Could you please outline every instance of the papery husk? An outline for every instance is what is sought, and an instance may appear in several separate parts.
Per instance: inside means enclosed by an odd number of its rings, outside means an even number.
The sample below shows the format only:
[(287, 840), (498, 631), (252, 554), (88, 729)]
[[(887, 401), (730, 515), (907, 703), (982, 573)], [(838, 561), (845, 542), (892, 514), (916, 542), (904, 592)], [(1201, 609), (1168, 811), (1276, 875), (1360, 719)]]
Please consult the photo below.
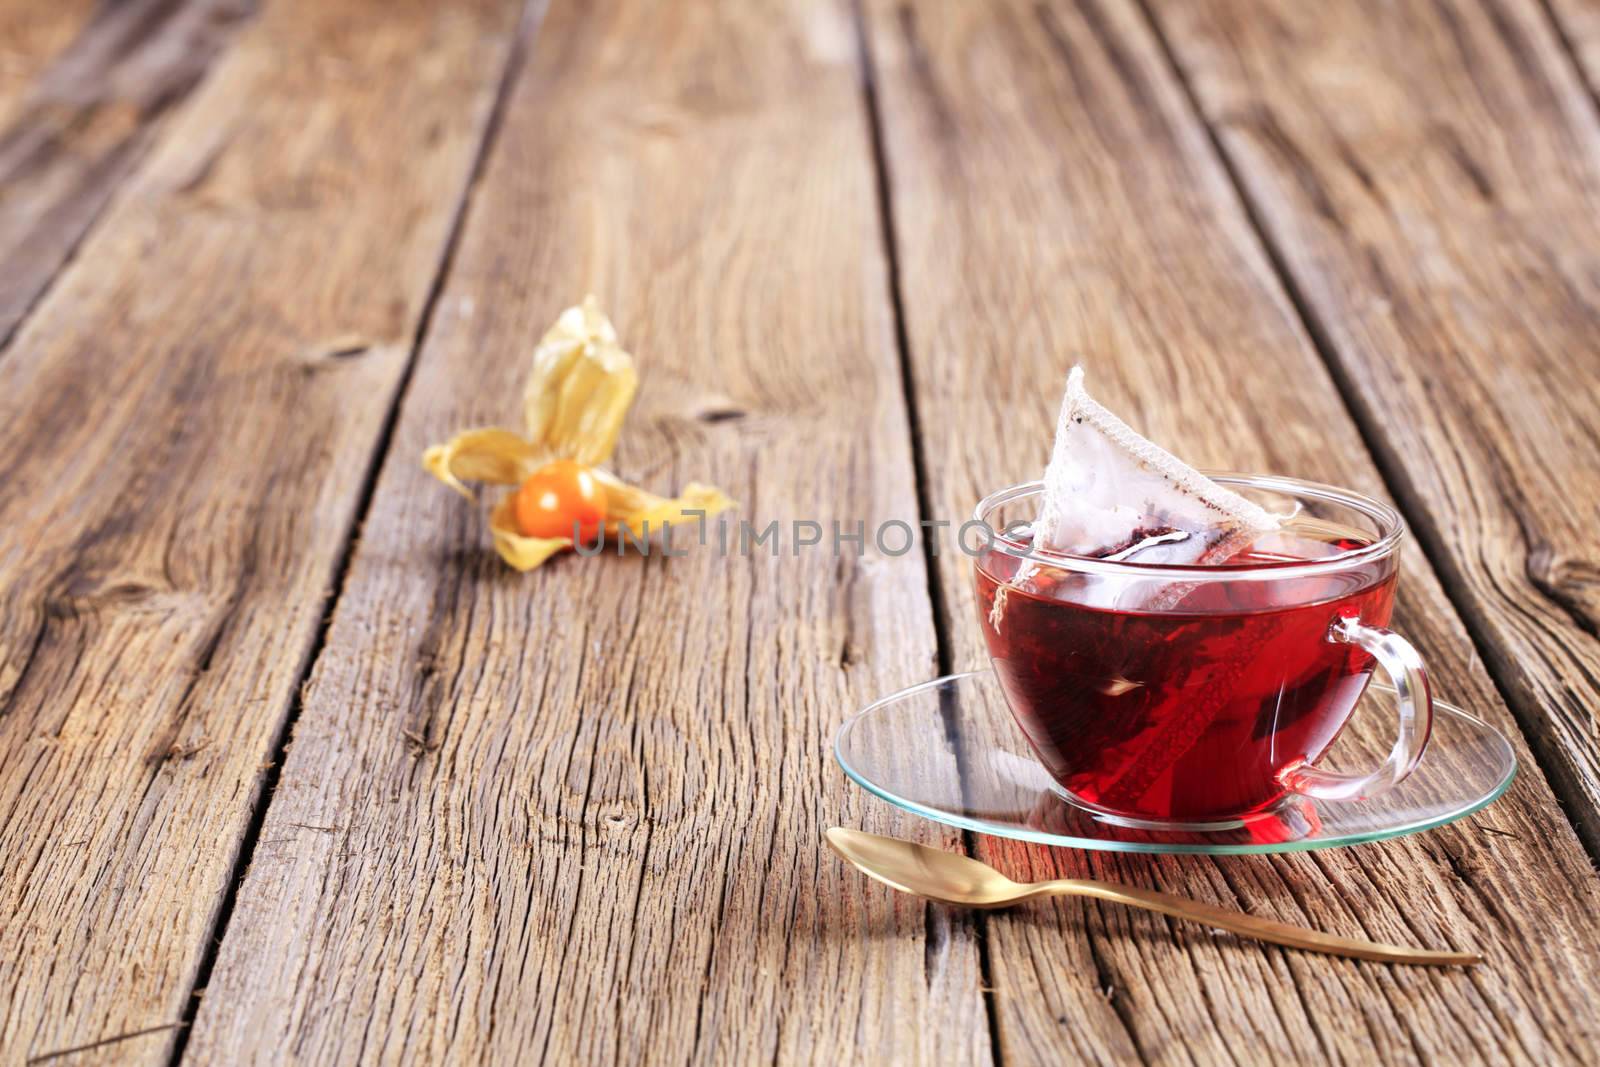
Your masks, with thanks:
[(695, 482), (689, 483), (678, 497), (664, 498), (623, 482), (607, 471), (596, 470), (596, 477), (606, 487), (607, 495), (605, 529), (608, 535), (617, 535), (624, 523), (634, 537), (657, 532), (667, 523), (698, 523), (736, 504), (733, 500), (714, 487)]
[(573, 547), (574, 542), (569, 538), (546, 538), (526, 537), (519, 532), (515, 522), (514, 511), (515, 494), (508, 494), (491, 511), (489, 522), (495, 549), (502, 559), (515, 569), (525, 572), (540, 566), (556, 553)]
[(475, 499), (474, 493), (462, 481), (473, 481), (519, 485), (530, 475), (554, 459), (548, 449), (535, 445), (512, 431), (495, 428), (465, 430), (445, 444), (431, 446), (424, 453), (423, 464), (426, 469), (469, 500)]
[(525, 433), (490, 427), (468, 430), (424, 451), (424, 468), (469, 499), (475, 498), (464, 480), (517, 485), (540, 468), (556, 459), (571, 459), (590, 467), (607, 461), (614, 450), (623, 421), (638, 389), (638, 380), (631, 356), (620, 347), (614, 327), (600, 310), (593, 294), (581, 305), (566, 309), (536, 347), (524, 391)]
[(531, 372), (524, 391), (524, 414), (529, 442), (546, 447), (551, 458), (571, 459), (591, 467), (606, 462), (613, 452), (624, 419), (638, 389), (638, 380), (631, 356), (620, 347), (615, 329), (600, 309), (592, 293), (578, 306), (567, 309), (545, 335), (534, 353)]
[[(615, 331), (591, 294), (582, 304), (565, 310), (537, 346), (524, 393), (525, 434), (498, 428), (471, 429), (425, 451), (422, 464), (429, 472), (470, 500), (476, 497), (465, 481), (517, 486), (549, 462), (569, 458), (592, 468), (610, 458), (639, 384), (631, 356), (621, 348)], [(678, 497), (664, 498), (627, 483), (598, 468), (594, 473), (607, 489), (605, 533), (616, 537), (625, 524), (634, 539), (658, 532), (665, 523), (697, 522), (735, 504), (715, 487), (691, 482)], [(574, 544), (571, 538), (527, 538), (517, 530), (513, 493), (497, 502), (488, 519), (497, 553), (511, 566), (521, 571), (531, 570)]]

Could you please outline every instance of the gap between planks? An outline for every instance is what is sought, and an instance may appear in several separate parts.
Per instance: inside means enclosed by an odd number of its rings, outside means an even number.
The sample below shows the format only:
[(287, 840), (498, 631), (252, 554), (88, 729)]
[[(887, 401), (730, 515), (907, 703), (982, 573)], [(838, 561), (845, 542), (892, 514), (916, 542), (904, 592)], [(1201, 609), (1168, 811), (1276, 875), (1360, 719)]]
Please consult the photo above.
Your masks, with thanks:
[(496, 87), (494, 100), (448, 231), (444, 249), (409, 346), (407, 361), (364, 473), (357, 507), (338, 558), (315, 637), (300, 667), (292, 705), (272, 743), (270, 760), (243, 836), (180, 1022), (157, 1028), (178, 1030), (169, 1063), (173, 1067), (183, 1062), (197, 1012), (229, 927), (240, 889), (256, 848), (280, 777), (288, 744), (304, 706), (304, 690), (324, 649), (334, 613), (343, 594), (351, 560), (371, 504), (379, 473), (389, 453), (398, 416), (408, 394), (418, 355), (455, 260), (461, 234), (487, 158), (501, 129), (507, 100), (548, 4), (547, 0), (525, 0), (507, 60)]
[[(919, 522), (934, 517), (924, 442), (922, 421), (917, 399), (906, 321), (892, 189), (883, 126), (878, 74), (872, 58), (869, 23), (860, 0), (849, 0), (861, 79), (862, 99), (868, 128), (881, 242), (884, 250), (901, 390), (906, 409)], [(923, 563), (935, 637), (938, 675), (943, 676), (954, 672), (949, 613), (932, 538), (923, 541)], [(1004, 1063), (990, 957), (987, 911), (973, 910), (972, 925), (977, 948), (980, 980), (992, 1062), (997, 1067)], [(964, 788), (966, 759), (965, 745), (953, 748), (957, 771)], [(959, 833), (964, 853), (976, 856), (973, 830), (963, 829)]]

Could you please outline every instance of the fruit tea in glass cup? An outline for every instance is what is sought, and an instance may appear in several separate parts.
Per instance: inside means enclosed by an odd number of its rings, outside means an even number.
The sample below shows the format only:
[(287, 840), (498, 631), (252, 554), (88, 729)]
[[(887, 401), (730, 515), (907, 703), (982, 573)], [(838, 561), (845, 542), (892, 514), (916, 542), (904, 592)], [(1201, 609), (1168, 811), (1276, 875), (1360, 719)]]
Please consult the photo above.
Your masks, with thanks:
[[(974, 516), (997, 534), (974, 562), (980, 623), (1011, 711), (1040, 762), (1073, 800), (1095, 811), (1142, 825), (1230, 823), (1271, 808), (1292, 794), (1330, 801), (1375, 797), (1400, 782), (1416, 765), (1428, 741), (1433, 709), (1423, 663), (1409, 643), (1386, 629), (1393, 605), (1403, 524), (1393, 509), (1352, 492), (1289, 478), (1212, 473), (1210, 480), (1288, 519), (1215, 565), (1157, 565), (1060, 553), (1034, 545), (1030, 522), (1039, 512), (1043, 482), (1010, 487), (985, 498)], [(1348, 775), (1314, 766), (1343, 730), (1378, 665), (1389, 674), (1397, 690), (1399, 736), (1385, 764), (1369, 775)]]

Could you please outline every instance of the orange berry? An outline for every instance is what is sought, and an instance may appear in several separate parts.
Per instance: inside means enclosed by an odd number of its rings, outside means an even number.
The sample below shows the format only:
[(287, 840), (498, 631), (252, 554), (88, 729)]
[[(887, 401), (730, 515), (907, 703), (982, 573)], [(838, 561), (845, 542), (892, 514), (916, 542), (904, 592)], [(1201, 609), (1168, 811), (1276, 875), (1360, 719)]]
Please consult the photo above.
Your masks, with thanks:
[(557, 460), (535, 471), (518, 489), (513, 504), (513, 512), (517, 527), (523, 536), (543, 538), (573, 537), (586, 542), (594, 538), (603, 525), (606, 507), (606, 490), (591, 468), (571, 460)]

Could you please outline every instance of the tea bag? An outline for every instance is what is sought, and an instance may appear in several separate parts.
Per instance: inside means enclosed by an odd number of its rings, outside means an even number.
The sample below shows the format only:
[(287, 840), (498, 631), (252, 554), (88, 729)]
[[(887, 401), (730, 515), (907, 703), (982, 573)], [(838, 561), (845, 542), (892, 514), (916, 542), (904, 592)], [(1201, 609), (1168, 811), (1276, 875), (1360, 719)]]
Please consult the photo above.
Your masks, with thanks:
[[(1055, 552), (1110, 561), (1163, 565), (1223, 564), (1280, 527), (1281, 519), (1210, 479), (1140, 435), (1084, 392), (1082, 368), (1070, 372), (1050, 461), (1045, 474), (1042, 506), (1032, 526), (1033, 546)], [(1236, 685), (1243, 662), (1217, 662), (1201, 682), (1193, 686), (1183, 711), (1128, 740), (1121, 773), (1101, 791), (1100, 803), (1113, 809), (1131, 809), (1201, 737)], [(1197, 583), (1168, 575), (1142, 575), (1139, 567), (1117, 568), (1113, 574), (1095, 574), (1025, 557), (1011, 581), (997, 588), (988, 621), (998, 632), (1002, 624), (1007, 586), (1091, 607), (1130, 612), (1158, 612), (1176, 609)], [(1127, 699), (1127, 714), (1139, 715), (1148, 677), (1063, 679), (1059, 701), (1070, 707), (1072, 685), (1091, 684), (1102, 694)], [(1159, 657), (1141, 669), (1160, 672)]]
[(1257, 505), (1214, 482), (1133, 430), (1084, 391), (1082, 367), (1070, 371), (1051, 458), (1045, 474), (1041, 513), (1034, 527), (1036, 542), (1057, 552), (1154, 564), (1218, 563), (1244, 548), (1259, 535), (1278, 528), (1279, 520)]
[[(1045, 473), (1042, 506), (1032, 529), (1034, 546), (1076, 556), (1159, 565), (1221, 564), (1279, 525), (1279, 518), (1210, 479), (1142, 436), (1086, 393), (1081, 366), (1070, 371), (1051, 457)], [(1122, 610), (1158, 610), (1173, 606), (1191, 587), (1165, 579), (1142, 578), (1133, 572), (1119, 576), (1075, 575), (1074, 602)], [(1028, 558), (1009, 585), (1018, 586), (1033, 579), (1045, 565)], [(1003, 597), (997, 595), (990, 621), (998, 630), (1003, 611)]]

